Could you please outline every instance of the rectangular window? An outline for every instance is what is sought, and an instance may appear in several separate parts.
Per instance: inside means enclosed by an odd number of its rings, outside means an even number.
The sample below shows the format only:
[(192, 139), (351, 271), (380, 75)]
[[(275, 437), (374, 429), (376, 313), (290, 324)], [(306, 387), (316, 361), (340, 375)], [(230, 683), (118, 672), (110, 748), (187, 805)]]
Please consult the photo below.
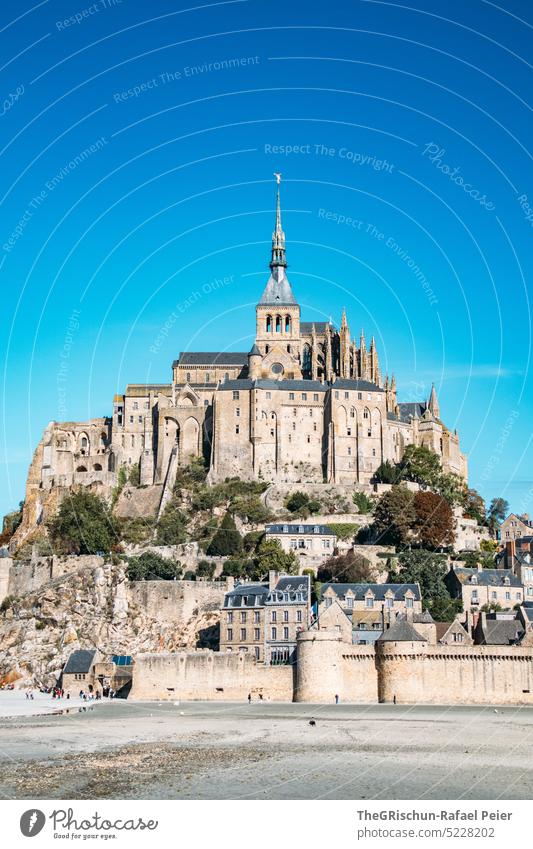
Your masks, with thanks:
[(228, 624), (234, 623), (233, 622), (233, 612), (229, 612), (227, 616), (227, 620)]
[(505, 595), (505, 599), (508, 600), (512, 599), (511, 598), (511, 593), (507, 591), (506, 591)]
[(186, 373), (186, 382), (189, 383), (191, 382), (191, 373)]
[(233, 400), (239, 400), (239, 391), (237, 390), (233, 390), (232, 396), (233, 394)]
[(478, 600), (478, 595), (477, 590), (474, 590), (473, 589), (471, 599), (472, 597), (472, 602), (477, 602)]
[(266, 393), (266, 398), (267, 400), (271, 400), (271, 393), (272, 392), (268, 391)]
[(293, 392), (289, 392), (289, 399), (290, 401), (294, 401), (295, 399), (295, 393)]
[(247, 618), (247, 614), (246, 611), (241, 611), (240, 616), (240, 621), (241, 623), (245, 623)]
[(307, 400), (307, 393), (303, 392), (302, 395), (302, 400), (305, 401)]
[(413, 599), (411, 598), (407, 598), (406, 601), (406, 605), (408, 608), (412, 608), (413, 606)]
[(241, 628), (240, 631), (240, 637), (241, 641), (247, 640), (246, 639), (246, 628)]
[(332, 599), (328, 597), (328, 598), (325, 599), (325, 603), (326, 607), (327, 607), (331, 606), (332, 602)]
[(258, 661), (260, 657), (260, 647), (258, 646), (257, 645), (254, 649), (255, 659)]
[(138, 402), (133, 402), (133, 409), (136, 410), (138, 409)]
[(235, 408), (235, 413), (236, 417), (240, 417), (240, 408)]
[(362, 393), (360, 392), (358, 392), (358, 400), (362, 400)]
[(138, 417), (138, 422), (141, 423), (143, 422), (143, 417), (144, 416), (140, 415)]
[(149, 409), (150, 407), (150, 402), (148, 401), (146, 401), (144, 407), (145, 405), (145, 409)]
[(276, 640), (277, 638), (277, 629), (276, 627), (272, 627), (271, 630), (271, 638), (272, 640)]
[(258, 611), (254, 611), (254, 623), (259, 623), (260, 621), (260, 612)]
[(388, 608), (392, 608), (393, 606), (394, 601), (392, 598), (388, 598), (387, 600), (386, 598), (386, 605)]
[(373, 597), (367, 597), (365, 600), (365, 607), (369, 608), (373, 608), (374, 604), (374, 600)]
[(284, 627), (283, 632), (283, 636), (284, 640), (288, 640), (289, 638), (289, 629), (288, 627)]
[(232, 641), (233, 639), (233, 628), (228, 628), (227, 631), (227, 637), (228, 641)]
[(274, 609), (272, 612), (271, 610), (271, 622), (276, 622), (277, 620), (277, 613)]
[(238, 434), (240, 433), (240, 427), (238, 423), (235, 427), (235, 433)]
[(339, 392), (337, 391), (335, 391), (335, 399), (338, 400), (339, 398)]
[(354, 604), (354, 598), (350, 596), (351, 597), (346, 597), (345, 600), (347, 608), (353, 608)]
[(130, 415), (129, 419), (130, 423), (133, 423), (134, 419), (133, 415)]
[(254, 629), (254, 639), (257, 641), (261, 640), (260, 639), (260, 630), (261, 629), (258, 628)]
[(347, 399), (349, 399), (349, 393), (347, 390), (344, 394), (344, 398)]
[(289, 611), (287, 610), (286, 609), (283, 613), (283, 618), (284, 622), (288, 622), (289, 620)]
[(297, 612), (297, 622), (301, 623), (302, 621), (302, 612), (303, 611), (299, 610)]
[(313, 396), (313, 401), (318, 402), (319, 398), (319, 397), (318, 393), (314, 393)]

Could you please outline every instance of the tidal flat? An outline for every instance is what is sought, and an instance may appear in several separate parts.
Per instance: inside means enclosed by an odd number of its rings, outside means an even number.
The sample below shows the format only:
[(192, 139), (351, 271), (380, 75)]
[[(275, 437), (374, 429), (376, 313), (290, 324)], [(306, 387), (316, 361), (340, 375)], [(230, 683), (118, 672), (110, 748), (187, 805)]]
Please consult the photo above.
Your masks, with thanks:
[(5, 799), (385, 799), (527, 799), (533, 798), (533, 707), (466, 707), (398, 705), (322, 705), (267, 703), (145, 702), (113, 701), (84, 706), (63, 701), (53, 705), (54, 714), (48, 700), (41, 698), (21, 711), (13, 707), (21, 698), (3, 691), (0, 696), (0, 798)]

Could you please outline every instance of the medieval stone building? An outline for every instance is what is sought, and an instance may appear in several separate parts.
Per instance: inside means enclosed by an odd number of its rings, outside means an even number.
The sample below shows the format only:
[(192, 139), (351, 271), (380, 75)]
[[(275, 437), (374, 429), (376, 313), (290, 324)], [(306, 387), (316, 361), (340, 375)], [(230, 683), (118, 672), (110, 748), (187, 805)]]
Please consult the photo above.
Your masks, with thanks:
[(115, 396), (112, 416), (83, 423), (51, 423), (46, 430), (30, 470), (30, 482), (40, 489), (85, 484), (113, 485), (120, 466), (139, 463), (141, 485), (159, 484), (167, 492), (172, 486), (178, 467), (203, 454), (210, 467), (209, 480), (216, 481), (231, 476), (280, 482), (320, 482), (367, 485), (382, 461), (399, 462), (407, 444), (426, 445), (438, 454), (445, 470), (467, 478), (466, 456), (460, 452), (458, 435), (443, 424), (434, 387), (428, 399), (409, 404), (397, 401), (395, 377), (382, 377), (375, 340), (367, 344), (363, 332), (358, 342), (352, 339), (345, 311), (338, 329), (330, 322), (303, 322), (300, 307), (287, 276), (287, 261), (278, 187), (269, 277), (256, 307), (255, 342), (249, 352), (182, 352), (173, 364), (170, 384), (129, 384), (122, 395)]

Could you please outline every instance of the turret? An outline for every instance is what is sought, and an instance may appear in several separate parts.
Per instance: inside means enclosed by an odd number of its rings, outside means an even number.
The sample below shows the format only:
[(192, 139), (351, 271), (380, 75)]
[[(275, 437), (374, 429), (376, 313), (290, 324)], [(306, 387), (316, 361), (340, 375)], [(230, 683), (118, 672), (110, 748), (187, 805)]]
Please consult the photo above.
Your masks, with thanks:
[(257, 345), (254, 344), (248, 355), (248, 370), (250, 379), (257, 379), (261, 377), (261, 371), (262, 355)]

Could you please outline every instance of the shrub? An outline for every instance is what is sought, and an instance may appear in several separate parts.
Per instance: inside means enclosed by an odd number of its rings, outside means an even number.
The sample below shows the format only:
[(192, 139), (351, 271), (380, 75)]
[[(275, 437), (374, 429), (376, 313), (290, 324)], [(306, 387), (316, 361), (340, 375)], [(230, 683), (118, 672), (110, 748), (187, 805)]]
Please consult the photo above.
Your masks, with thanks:
[(341, 540), (345, 540), (353, 538), (357, 532), (359, 527), (356, 523), (334, 523), (328, 522), (327, 528), (328, 526), (334, 534)]
[(129, 580), (133, 581), (154, 580), (174, 580), (179, 578), (182, 572), (181, 563), (164, 558), (156, 552), (148, 551), (137, 557), (133, 557), (128, 559), (127, 573)]
[(12, 607), (16, 599), (14, 595), (7, 595), (3, 600), (0, 605), (0, 612), (5, 612)]
[(264, 531), (251, 531), (246, 534), (243, 539), (243, 548), (246, 553), (255, 552), (260, 542), (264, 536)]
[(374, 574), (372, 566), (369, 560), (360, 554), (350, 551), (343, 555), (331, 558), (321, 565), (318, 570), (317, 579), (322, 582), (334, 580), (347, 583), (369, 582), (373, 580)]
[(139, 462), (132, 465), (129, 470), (128, 481), (132, 486), (136, 487), (140, 487), (140, 462)]
[(216, 567), (215, 563), (211, 561), (203, 560), (198, 563), (196, 572), (196, 576), (202, 578), (206, 578), (212, 580), (214, 576)]
[(355, 492), (352, 497), (353, 502), (357, 508), (359, 513), (362, 514), (372, 513), (374, 507), (374, 503), (372, 499), (362, 492)]
[(240, 534), (237, 529), (232, 514), (227, 511), (222, 521), (206, 550), (207, 554), (213, 556), (220, 556), (236, 554), (242, 551), (243, 542)]
[(245, 571), (245, 566), (243, 561), (239, 559), (231, 558), (226, 560), (223, 567), (223, 576), (228, 577), (240, 577), (244, 575)]
[(185, 517), (181, 511), (177, 508), (175, 500), (171, 499), (164, 510), (157, 526), (156, 535), (157, 544), (162, 545), (176, 545), (186, 541), (186, 528), (187, 522)]
[(382, 462), (373, 475), (372, 480), (375, 483), (390, 484), (395, 484), (399, 483), (401, 477), (401, 473), (398, 467), (391, 463), (391, 462), (387, 460)]
[(119, 521), (119, 530), (121, 539), (126, 543), (136, 545), (151, 539), (153, 535), (155, 520), (149, 517), (138, 517), (134, 518), (126, 518)]
[(71, 554), (94, 554), (98, 552), (109, 553), (117, 534), (115, 519), (103, 499), (88, 490), (84, 489), (68, 495), (62, 501), (57, 514), (48, 525), (48, 529), (54, 548), (62, 553)]
[(194, 581), (196, 580), (196, 576), (195, 572), (188, 570), (190, 571), (185, 572), (184, 578), (182, 578), (186, 581)]

